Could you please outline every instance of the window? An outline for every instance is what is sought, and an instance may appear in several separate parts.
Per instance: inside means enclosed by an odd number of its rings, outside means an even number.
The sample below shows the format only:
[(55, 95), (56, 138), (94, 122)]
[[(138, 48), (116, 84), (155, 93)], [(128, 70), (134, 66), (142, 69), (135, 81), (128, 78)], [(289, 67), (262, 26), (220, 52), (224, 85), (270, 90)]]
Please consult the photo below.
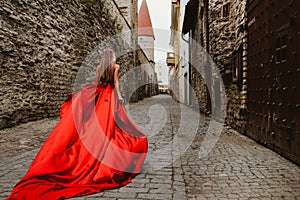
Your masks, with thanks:
[(232, 74), (233, 72), (232, 76), (233, 74), (233, 80), (237, 80), (238, 76), (238, 73), (239, 69), (238, 71), (239, 65), (238, 60), (239, 62), (238, 55), (237, 53), (233, 58), (233, 69)]
[(232, 80), (237, 83), (238, 88), (241, 89), (242, 83), (242, 62), (243, 50), (243, 46), (241, 43), (240, 45), (236, 51), (235, 51), (233, 55), (232, 66)]
[(222, 17), (225, 18), (230, 16), (230, 2), (227, 2), (223, 4), (222, 9)]
[(203, 20), (204, 14), (204, 6), (201, 6), (200, 11), (200, 19)]

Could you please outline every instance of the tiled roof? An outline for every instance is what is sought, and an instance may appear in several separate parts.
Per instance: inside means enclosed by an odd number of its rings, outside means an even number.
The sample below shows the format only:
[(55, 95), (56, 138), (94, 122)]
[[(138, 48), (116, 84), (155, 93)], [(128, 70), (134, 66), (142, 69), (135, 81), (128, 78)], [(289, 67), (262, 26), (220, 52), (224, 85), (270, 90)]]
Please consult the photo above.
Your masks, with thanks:
[(147, 3), (146, 0), (143, 0), (143, 1), (140, 8), (138, 16), (138, 35), (154, 36), (154, 34), (153, 30), (150, 16)]

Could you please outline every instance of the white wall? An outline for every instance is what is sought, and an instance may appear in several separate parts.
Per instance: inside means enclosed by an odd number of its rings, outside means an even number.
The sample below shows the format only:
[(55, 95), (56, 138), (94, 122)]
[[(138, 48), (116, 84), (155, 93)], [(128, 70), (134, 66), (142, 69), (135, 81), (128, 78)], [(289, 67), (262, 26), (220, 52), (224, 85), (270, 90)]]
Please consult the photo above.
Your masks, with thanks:
[(167, 85), (165, 86), (169, 85), (169, 80), (167, 79), (169, 79), (168, 75), (169, 69), (167, 65), (161, 61), (158, 61), (155, 65), (155, 71), (157, 74), (158, 85)]
[[(180, 43), (180, 77), (179, 84), (180, 98), (180, 102), (184, 103), (186, 98), (186, 103), (189, 103), (189, 83), (188, 79), (189, 75), (188, 69), (189, 55), (189, 46), (187, 42), (182, 39), (182, 37), (179, 38), (181, 38)], [(188, 0), (181, 0), (180, 5), (180, 28), (181, 26), (180, 35), (181, 33), (182, 27), (184, 19), (185, 5), (187, 4)], [(187, 35), (184, 35), (185, 40), (188, 40), (189, 34), (185, 34)], [(184, 80), (184, 75), (187, 74), (187, 79), (188, 80)], [(186, 81), (187, 85), (186, 87), (184, 81)], [(186, 92), (184, 91), (187, 90)]]
[(151, 36), (138, 36), (138, 43), (143, 50), (146, 55), (148, 59), (154, 61), (154, 38)]

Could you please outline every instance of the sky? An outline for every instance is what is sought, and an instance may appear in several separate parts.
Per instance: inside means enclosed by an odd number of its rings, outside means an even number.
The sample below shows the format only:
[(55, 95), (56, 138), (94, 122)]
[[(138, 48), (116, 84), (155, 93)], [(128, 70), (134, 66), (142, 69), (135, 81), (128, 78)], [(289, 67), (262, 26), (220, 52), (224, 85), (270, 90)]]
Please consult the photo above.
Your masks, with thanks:
[[(155, 36), (155, 56), (154, 61), (156, 62), (160, 60), (164, 61), (165, 63), (166, 59), (166, 52), (168, 52), (172, 51), (172, 50), (169, 45), (170, 40), (170, 36), (171, 14), (171, 0), (147, 0), (148, 7), (151, 19), (154, 32)], [(138, 0), (138, 11), (140, 7), (141, 6), (142, 0)]]

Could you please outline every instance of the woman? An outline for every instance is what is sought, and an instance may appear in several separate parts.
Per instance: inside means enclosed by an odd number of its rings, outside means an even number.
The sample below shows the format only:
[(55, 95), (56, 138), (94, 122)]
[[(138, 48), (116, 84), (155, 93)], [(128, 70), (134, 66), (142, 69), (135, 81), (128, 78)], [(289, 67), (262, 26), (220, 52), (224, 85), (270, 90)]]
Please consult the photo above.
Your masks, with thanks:
[(35, 199), (46, 200), (63, 199), (78, 196), (82, 196), (125, 185), (140, 171), (147, 152), (147, 138), (130, 119), (127, 114), (124, 105), (124, 101), (121, 95), (119, 86), (118, 77), (120, 66), (115, 63), (115, 54), (112, 49), (107, 48), (104, 52), (100, 64), (96, 70), (96, 82), (85, 85), (81, 90), (69, 95), (68, 98), (61, 107), (60, 120), (47, 139), (32, 163), (27, 173), (16, 185), (7, 200), (37, 200)]

